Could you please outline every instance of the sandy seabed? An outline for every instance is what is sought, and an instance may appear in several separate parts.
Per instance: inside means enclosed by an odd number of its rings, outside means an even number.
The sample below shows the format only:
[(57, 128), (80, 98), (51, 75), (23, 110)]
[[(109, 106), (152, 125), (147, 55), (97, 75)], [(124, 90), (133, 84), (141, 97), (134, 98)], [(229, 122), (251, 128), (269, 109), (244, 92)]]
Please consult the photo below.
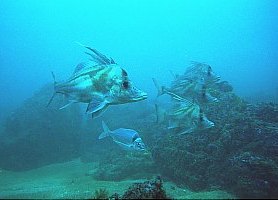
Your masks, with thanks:
[[(109, 192), (109, 196), (115, 193), (122, 195), (127, 188), (136, 182), (142, 182), (146, 179), (135, 180), (111, 181), (101, 181), (95, 180), (91, 174), (97, 164), (98, 163), (83, 163), (78, 159), (66, 163), (54, 164), (32, 170), (21, 172), (15, 172), (0, 170), (0, 198), (21, 199), (32, 199), (36, 198), (43, 199), (55, 198), (84, 199), (93, 198), (96, 190), (105, 188)], [(174, 183), (166, 181), (164, 183), (164, 187), (168, 196), (175, 199), (219, 199), (235, 199), (235, 197), (228, 193), (220, 190), (201, 192), (196, 193), (184, 188), (177, 187)]]

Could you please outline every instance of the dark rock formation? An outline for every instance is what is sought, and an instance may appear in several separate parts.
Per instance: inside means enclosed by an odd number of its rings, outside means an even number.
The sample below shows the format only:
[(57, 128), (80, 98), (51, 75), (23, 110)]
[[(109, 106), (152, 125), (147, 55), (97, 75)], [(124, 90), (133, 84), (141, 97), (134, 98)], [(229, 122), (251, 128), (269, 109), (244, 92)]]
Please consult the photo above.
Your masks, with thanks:
[(249, 104), (231, 92), (215, 92), (214, 95), (219, 99), (219, 103), (203, 105), (204, 111), (210, 120), (215, 123), (215, 127), (182, 136), (178, 136), (172, 133), (158, 140), (152, 149), (153, 157), (162, 174), (176, 182), (187, 186), (196, 191), (206, 190), (215, 187), (223, 189), (233, 193), (241, 198), (278, 198), (278, 190), (276, 186), (278, 185), (278, 139), (277, 116), (277, 105), (271, 104), (262, 104), (255, 106)]
[(25, 170), (39, 167), (50, 163), (66, 161), (79, 156), (80, 134), (80, 129), (81, 119), (78, 105), (74, 105), (62, 110), (58, 110), (65, 102), (64, 98), (58, 95), (54, 99), (51, 105), (47, 108), (46, 106), (53, 92), (53, 84), (45, 86), (28, 99), (5, 120), (4, 127), (4, 132), (1, 136), (0, 145), (0, 168), (11, 170)]

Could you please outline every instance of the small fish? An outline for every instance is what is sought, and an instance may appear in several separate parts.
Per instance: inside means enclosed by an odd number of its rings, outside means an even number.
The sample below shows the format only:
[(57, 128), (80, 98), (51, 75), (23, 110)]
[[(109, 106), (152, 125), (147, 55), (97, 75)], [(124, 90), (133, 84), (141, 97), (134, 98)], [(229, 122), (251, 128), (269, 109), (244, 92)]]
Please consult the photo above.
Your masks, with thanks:
[(190, 62), (192, 63), (190, 67), (188, 67), (183, 76), (184, 76), (183, 78), (197, 79), (201, 79), (203, 78), (205, 82), (205, 84), (213, 84), (219, 81), (220, 80), (220, 76), (217, 76), (212, 70), (211, 66), (207, 64), (194, 61)]
[(169, 88), (168, 88), (164, 86), (160, 86), (157, 80), (153, 78), (153, 80), (154, 84), (158, 91), (157, 96), (158, 97), (164, 94), (167, 94), (171, 96), (175, 99), (180, 99), (178, 98), (187, 99), (194, 99), (201, 103), (206, 102), (219, 102), (217, 98), (212, 96), (207, 90), (207, 88), (203, 81), (201, 79), (199, 82), (195, 82), (187, 80), (184, 80), (183, 84), (176, 83), (174, 84)]
[(168, 122), (168, 129), (182, 129), (184, 130), (178, 134), (180, 135), (193, 132), (193, 131), (198, 130), (210, 128), (214, 126), (213, 122), (207, 119), (207, 118), (198, 104), (189, 101), (185, 99), (181, 99), (177, 101), (179, 102), (173, 103), (173, 104), (171, 108), (166, 110), (162, 108), (161, 108), (156, 103), (155, 108), (156, 106), (157, 122), (159, 123)]
[(104, 122), (103, 120), (102, 122), (103, 132), (99, 135), (98, 139), (101, 139), (109, 136), (113, 138), (113, 141), (119, 145), (122, 148), (126, 150), (145, 151), (145, 146), (142, 140), (139, 135), (135, 130), (129, 129), (121, 128), (111, 131)]
[(167, 93), (166, 90), (176, 94), (184, 98), (197, 100), (199, 103), (218, 102), (217, 98), (212, 96), (209, 91), (217, 90), (216, 84), (220, 79), (220, 77), (216, 75), (212, 70), (211, 66), (203, 63), (196, 62), (192, 62), (192, 65), (189, 67), (187, 69), (183, 75), (174, 75), (174, 79), (171, 84), (171, 85), (168, 89), (164, 86), (161, 87), (155, 79), (153, 79), (155, 85), (158, 90), (158, 96)]
[(143, 100), (147, 98), (147, 94), (134, 86), (131, 80), (129, 80), (127, 72), (112, 59), (107, 57), (96, 50), (90, 47), (82, 45), (91, 52), (86, 53), (91, 56), (91, 60), (78, 64), (71, 77), (65, 81), (57, 82), (53, 73), (52, 73), (54, 81), (54, 93), (48, 104), (49, 105), (56, 94), (59, 93), (67, 97), (68, 103), (60, 108), (61, 109), (65, 108), (70, 105), (77, 102), (88, 103), (86, 113), (92, 114), (92, 117), (97, 117), (106, 110), (109, 105), (113, 105), (129, 103)]

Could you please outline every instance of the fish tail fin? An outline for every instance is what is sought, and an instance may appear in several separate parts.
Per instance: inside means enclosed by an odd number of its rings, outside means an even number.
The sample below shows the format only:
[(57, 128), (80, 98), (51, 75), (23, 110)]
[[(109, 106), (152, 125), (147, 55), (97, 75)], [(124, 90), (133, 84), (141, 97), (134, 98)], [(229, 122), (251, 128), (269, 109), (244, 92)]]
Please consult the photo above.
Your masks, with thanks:
[(165, 92), (165, 88), (164, 87), (159, 85), (159, 84), (155, 78), (152, 78), (153, 81), (156, 88), (157, 88), (158, 94), (157, 92), (157, 97), (163, 95)]
[(54, 72), (52, 70), (51, 74), (52, 72), (52, 76), (54, 81), (54, 90), (53, 94), (48, 103), (46, 107), (48, 107), (50, 105), (54, 98), (56, 94), (56, 87), (57, 81), (56, 81)]
[(160, 124), (161, 123), (164, 121), (166, 116), (164, 115), (166, 115), (165, 110), (161, 108), (158, 104), (155, 104), (156, 116), (156, 123)]
[(105, 123), (106, 122), (102, 121), (103, 132), (99, 135), (98, 139), (101, 139), (106, 137), (109, 136), (111, 131), (110, 131), (108, 127)]

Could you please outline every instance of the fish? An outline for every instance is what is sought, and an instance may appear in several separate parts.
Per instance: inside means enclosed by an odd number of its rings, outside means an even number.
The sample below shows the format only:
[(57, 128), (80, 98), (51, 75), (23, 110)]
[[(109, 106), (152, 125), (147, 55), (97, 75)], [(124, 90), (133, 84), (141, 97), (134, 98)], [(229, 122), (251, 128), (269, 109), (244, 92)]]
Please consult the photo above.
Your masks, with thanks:
[(170, 88), (169, 88), (165, 86), (161, 86), (155, 78), (152, 78), (152, 79), (157, 90), (157, 97), (158, 97), (164, 94), (167, 94), (171, 96), (175, 99), (179, 99), (179, 97), (183, 98), (184, 99), (191, 99), (200, 103), (216, 103), (220, 101), (215, 97), (214, 97), (208, 92), (208, 88), (207, 87), (201, 79), (199, 82), (188, 81), (184, 81), (183, 84), (172, 84)]
[(188, 134), (186, 133), (191, 133), (197, 130), (201, 130), (213, 127), (215, 126), (214, 122), (210, 121), (205, 115), (203, 111), (198, 104), (189, 101), (185, 99), (183, 100), (177, 101), (177, 102), (173, 104), (171, 108), (166, 110), (162, 108), (160, 108), (158, 104), (155, 105), (156, 109), (157, 121), (157, 123), (163, 123), (168, 122), (168, 129), (177, 129), (182, 130), (180, 129), (184, 130), (177, 135), (179, 135)]
[(75, 103), (87, 103), (88, 105), (86, 111), (87, 114), (92, 114), (93, 118), (99, 116), (106, 110), (108, 106), (135, 102), (147, 99), (147, 93), (137, 88), (129, 78), (127, 72), (111, 58), (109, 58), (95, 49), (88, 46), (81, 45), (90, 51), (85, 53), (90, 56), (89, 61), (79, 63), (76, 67), (72, 75), (66, 81), (57, 82), (54, 73), (52, 72), (54, 83), (54, 92), (47, 106), (51, 103), (56, 94), (62, 94), (68, 99), (68, 103), (59, 109), (63, 109)]
[(197, 100), (200, 103), (211, 103), (220, 102), (217, 98), (211, 95), (209, 91), (213, 91), (217, 89), (216, 85), (220, 79), (220, 76), (217, 76), (212, 70), (211, 66), (206, 64), (194, 61), (190, 67), (188, 67), (184, 74), (180, 75), (175, 74), (171, 71), (170, 71), (174, 79), (171, 83), (170, 87), (160, 86), (157, 81), (153, 79), (154, 84), (158, 91), (158, 96), (167, 93), (167, 91), (177, 94), (182, 97), (188, 99), (190, 98), (195, 101)]
[(134, 151), (145, 151), (145, 145), (143, 141), (139, 135), (135, 130), (131, 129), (121, 128), (111, 131), (105, 123), (106, 122), (102, 121), (103, 132), (99, 135), (98, 139), (102, 139), (106, 137), (112, 137), (113, 141), (125, 150)]
[(213, 84), (219, 81), (220, 80), (220, 76), (216, 75), (213, 71), (211, 66), (207, 64), (195, 61), (191, 61), (191, 66), (187, 67), (186, 71), (185, 71), (183, 76), (180, 77), (193, 79), (197, 80), (202, 79), (204, 79), (206, 85), (207, 84)]

